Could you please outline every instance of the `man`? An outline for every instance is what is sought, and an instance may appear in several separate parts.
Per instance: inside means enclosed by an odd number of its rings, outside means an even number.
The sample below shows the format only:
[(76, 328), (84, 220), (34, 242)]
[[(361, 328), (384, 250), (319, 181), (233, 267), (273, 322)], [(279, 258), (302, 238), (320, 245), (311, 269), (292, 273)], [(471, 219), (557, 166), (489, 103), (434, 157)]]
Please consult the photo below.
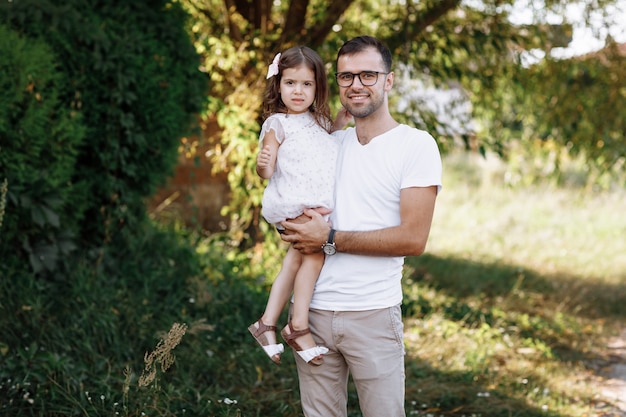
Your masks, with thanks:
[(363, 417), (404, 417), (404, 393), (405, 387), (403, 329), (400, 306), (402, 299), (401, 277), (404, 256), (419, 256), (424, 251), (431, 225), (437, 192), (441, 186), (441, 160), (435, 140), (427, 133), (396, 122), (388, 110), (388, 95), (394, 80), (389, 49), (375, 37), (361, 36), (346, 42), (338, 52), (336, 79), (340, 89), (340, 99), (345, 109), (354, 119), (355, 127), (337, 132), (342, 143), (337, 166), (336, 205), (329, 225), (320, 214), (312, 210), (304, 212), (311, 220), (304, 223), (282, 222), (286, 230), (283, 239), (305, 254), (323, 250), (327, 256), (312, 298), (309, 321), (312, 333), (319, 344), (329, 348), (322, 366), (313, 367), (296, 357), (303, 410), (306, 417), (346, 417), (347, 381), (350, 373), (355, 384)]

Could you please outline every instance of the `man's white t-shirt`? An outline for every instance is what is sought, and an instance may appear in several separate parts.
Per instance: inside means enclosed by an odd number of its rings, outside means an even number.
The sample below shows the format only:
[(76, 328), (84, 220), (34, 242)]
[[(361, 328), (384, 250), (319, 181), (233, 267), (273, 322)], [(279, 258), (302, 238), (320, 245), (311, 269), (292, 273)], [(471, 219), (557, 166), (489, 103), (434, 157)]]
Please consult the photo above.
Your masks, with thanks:
[[(355, 129), (351, 128), (333, 133), (342, 141), (337, 163), (337, 173), (335, 191), (335, 209), (331, 214), (332, 228), (342, 231), (368, 231), (400, 225), (400, 192), (402, 188), (436, 186), (441, 187), (442, 164), (437, 144), (429, 133), (404, 125), (400, 125), (374, 138), (366, 145), (361, 145), (357, 138)], [(400, 304), (402, 300), (401, 280), (404, 257), (383, 257), (356, 255), (339, 252), (327, 258), (317, 281), (310, 308), (337, 311), (359, 311), (385, 308)]]

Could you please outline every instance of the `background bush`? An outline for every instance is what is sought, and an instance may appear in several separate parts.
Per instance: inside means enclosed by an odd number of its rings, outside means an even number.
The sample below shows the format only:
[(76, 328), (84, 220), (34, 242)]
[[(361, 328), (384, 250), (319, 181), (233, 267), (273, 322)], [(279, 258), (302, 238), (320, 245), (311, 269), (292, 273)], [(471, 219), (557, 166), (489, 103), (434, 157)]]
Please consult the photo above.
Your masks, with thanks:
[(0, 2), (0, 185), (6, 177), (7, 191), (0, 194), (2, 212), (0, 242), (0, 415), (31, 416), (112, 415), (117, 409), (131, 416), (153, 398), (151, 392), (134, 392), (135, 409), (129, 406), (128, 385), (143, 368), (143, 357), (175, 321), (194, 322), (197, 315), (189, 285), (201, 271), (198, 257), (184, 235), (155, 226), (148, 220), (144, 200), (168, 177), (177, 161), (180, 138), (189, 131), (203, 104), (206, 81), (186, 30), (187, 16), (177, 5), (166, 1), (34, 1)]
[[(36, 265), (41, 256), (58, 256), (64, 252), (55, 242), (62, 236), (70, 239), (74, 245), (92, 250), (115, 244), (120, 230), (129, 226), (136, 229), (145, 216), (144, 199), (166, 180), (176, 163), (179, 138), (189, 131), (194, 116), (200, 111), (206, 87), (205, 77), (198, 69), (198, 59), (185, 28), (187, 17), (178, 5), (165, 1), (135, 2), (114, 1), (106, 2), (72, 0), (60, 2), (25, 1), (1, 3), (0, 14), (4, 23), (25, 38), (39, 39), (47, 44), (44, 62), (31, 64), (22, 71), (53, 70), (51, 62), (54, 53), (60, 75), (42, 75), (37, 89), (46, 87), (45, 82), (57, 82), (49, 87), (54, 93), (44, 104), (53, 108), (56, 99), (63, 110), (81, 115), (82, 128), (65, 126), (63, 117), (40, 108), (38, 124), (28, 119), (29, 113), (16, 113), (3, 131), (42, 141), (37, 146), (23, 141), (4, 157), (0, 171), (10, 175), (35, 169), (39, 171), (30, 178), (9, 178), (8, 213), (25, 209), (17, 203), (28, 197), (25, 188), (37, 194), (35, 201), (43, 223), (55, 232), (20, 230), (21, 239), (45, 241), (41, 248), (16, 246), (16, 237), (5, 233), (2, 243), (3, 249), (30, 255), (35, 270), (55, 268), (53, 263)], [(50, 189), (33, 189), (39, 177), (71, 189), (60, 193)], [(48, 167), (60, 162), (51, 158), (66, 158), (61, 172), (42, 172), (38, 164)], [(39, 106), (36, 96), (47, 96), (35, 89), (29, 99)], [(21, 92), (31, 84), (24, 80), (23, 85), (15, 84), (15, 88)], [(2, 134), (2, 143), (13, 142), (15, 138)], [(35, 152), (52, 155), (42, 160)], [(14, 74), (8, 82), (13, 83), (20, 79)], [(55, 132), (60, 136), (54, 141), (49, 136)], [(19, 77), (28, 81), (28, 71)], [(69, 210), (71, 215), (63, 216), (63, 209)], [(80, 132), (81, 142), (74, 138)], [(66, 232), (74, 233), (72, 238)]]
[(41, 40), (28, 38), (4, 26), (0, 25), (0, 109), (0, 181), (7, 181), (7, 189), (5, 215), (2, 224), (0, 246), (0, 258), (5, 262), (23, 264), (27, 255), (34, 270), (38, 272), (46, 266), (52, 267), (60, 254), (67, 253), (72, 247), (71, 236), (77, 232), (77, 225), (81, 218), (84, 207), (80, 197), (86, 191), (72, 182), (78, 151), (86, 133), (79, 114), (70, 102), (63, 102), (64, 89), (67, 84), (66, 75), (61, 71), (58, 60), (49, 46)]

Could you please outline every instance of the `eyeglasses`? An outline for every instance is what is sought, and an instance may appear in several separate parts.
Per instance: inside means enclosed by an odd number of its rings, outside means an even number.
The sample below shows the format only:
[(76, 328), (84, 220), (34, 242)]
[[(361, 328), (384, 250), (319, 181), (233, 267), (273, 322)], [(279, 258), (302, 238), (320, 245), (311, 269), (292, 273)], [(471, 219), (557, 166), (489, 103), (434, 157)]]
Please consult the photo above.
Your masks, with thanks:
[(339, 72), (335, 74), (336, 79), (337, 83), (340, 87), (349, 87), (353, 84), (355, 77), (358, 77), (360, 81), (363, 86), (372, 86), (376, 84), (378, 80), (378, 75), (381, 74), (387, 75), (390, 72), (368, 71), (363, 71), (359, 73), (343, 72)]

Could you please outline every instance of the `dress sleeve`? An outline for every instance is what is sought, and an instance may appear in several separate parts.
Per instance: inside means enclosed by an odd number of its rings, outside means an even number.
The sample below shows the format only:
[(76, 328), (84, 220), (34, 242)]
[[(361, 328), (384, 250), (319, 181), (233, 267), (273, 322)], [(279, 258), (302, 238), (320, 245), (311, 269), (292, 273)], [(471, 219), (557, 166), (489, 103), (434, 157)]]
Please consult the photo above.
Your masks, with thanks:
[(263, 123), (259, 138), (260, 143), (259, 146), (263, 146), (263, 139), (266, 133), (270, 131), (270, 130), (274, 130), (277, 141), (278, 141), (281, 145), (285, 137), (284, 129), (281, 122), (279, 118), (271, 116)]

